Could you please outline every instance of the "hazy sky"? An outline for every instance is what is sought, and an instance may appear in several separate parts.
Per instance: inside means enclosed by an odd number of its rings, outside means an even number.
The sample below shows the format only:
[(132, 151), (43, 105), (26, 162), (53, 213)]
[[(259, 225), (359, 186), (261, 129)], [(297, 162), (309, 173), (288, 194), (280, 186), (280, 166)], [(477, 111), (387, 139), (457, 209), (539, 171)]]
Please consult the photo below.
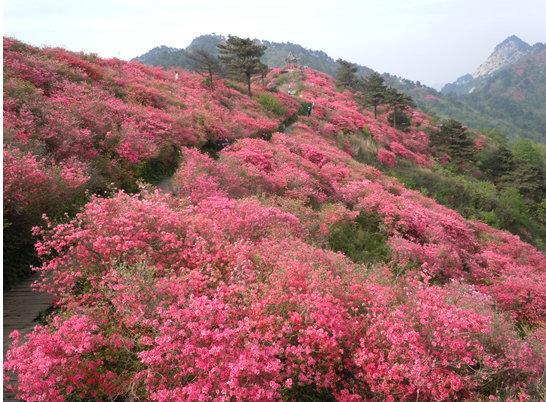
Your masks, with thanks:
[(282, 42), (289, 41), (313, 49), (323, 50), (335, 58), (341, 57), (370, 67), (378, 71), (391, 73), (429, 84), (452, 81), (462, 74), (473, 71), (489, 54), (495, 45), (511, 34), (515, 34), (529, 43), (546, 42), (546, 0), (321, 0), (305, 1), (289, 0), (249, 1), (101, 0), (86, 1), (72, 0), (4, 0), (4, 34), (37, 45), (61, 46), (69, 49), (97, 53), (102, 56), (130, 59), (158, 45), (186, 47), (195, 36), (208, 33), (231, 34)]

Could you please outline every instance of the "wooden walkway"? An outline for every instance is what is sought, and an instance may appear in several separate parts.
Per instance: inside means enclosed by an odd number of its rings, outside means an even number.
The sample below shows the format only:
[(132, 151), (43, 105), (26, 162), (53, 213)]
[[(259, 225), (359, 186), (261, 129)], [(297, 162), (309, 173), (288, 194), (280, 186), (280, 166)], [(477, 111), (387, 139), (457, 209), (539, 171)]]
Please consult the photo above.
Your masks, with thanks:
[[(48, 294), (35, 292), (31, 287), (32, 282), (36, 279), (36, 275), (32, 275), (23, 282), (3, 294), (3, 353), (4, 359), (7, 350), (10, 344), (9, 334), (14, 330), (18, 330), (23, 334), (30, 333), (36, 324), (35, 320), (40, 312), (44, 311), (50, 307), (52, 303), (52, 296)], [(13, 394), (5, 391), (3, 401), (16, 401)]]

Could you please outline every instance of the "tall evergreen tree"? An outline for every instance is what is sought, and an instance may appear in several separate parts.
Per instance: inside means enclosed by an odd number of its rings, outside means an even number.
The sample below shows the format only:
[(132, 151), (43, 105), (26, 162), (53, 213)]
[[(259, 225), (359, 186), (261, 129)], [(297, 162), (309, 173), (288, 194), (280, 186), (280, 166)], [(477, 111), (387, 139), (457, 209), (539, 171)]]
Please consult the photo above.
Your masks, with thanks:
[(431, 145), (440, 150), (447, 153), (454, 160), (459, 162), (468, 161), (473, 161), (475, 152), (474, 144), (468, 133), (466, 128), (459, 122), (453, 119), (449, 119), (442, 122), (439, 132), (431, 136)]
[(213, 74), (220, 72), (220, 64), (218, 58), (206, 50), (199, 48), (193, 49), (187, 53), (188, 58), (194, 63), (196, 69), (200, 72), (206, 74), (211, 88), (215, 87), (214, 86), (213, 79)]
[(366, 77), (362, 82), (361, 88), (367, 101), (373, 106), (374, 110), (374, 117), (377, 118), (377, 107), (381, 104), (385, 102), (386, 97), (387, 87), (385, 86), (383, 77), (379, 73), (374, 72)]
[(358, 83), (358, 79), (356, 75), (357, 69), (356, 65), (342, 59), (335, 60), (339, 65), (336, 75), (336, 79), (338, 84), (346, 88), (350, 88), (355, 89)]
[(240, 79), (246, 82), (248, 95), (252, 97), (251, 86), (251, 80), (253, 76), (260, 73), (263, 68), (260, 59), (263, 55), (266, 47), (256, 43), (249, 38), (245, 39), (230, 35), (226, 41), (217, 45), (219, 52), (219, 57), (229, 74), (236, 79)]

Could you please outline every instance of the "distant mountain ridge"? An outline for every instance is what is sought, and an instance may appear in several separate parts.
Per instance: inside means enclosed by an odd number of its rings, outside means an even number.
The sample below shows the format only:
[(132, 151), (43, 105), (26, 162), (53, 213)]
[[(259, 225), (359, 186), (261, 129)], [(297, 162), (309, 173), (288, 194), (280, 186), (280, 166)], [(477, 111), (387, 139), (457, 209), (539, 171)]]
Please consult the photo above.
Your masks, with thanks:
[(458, 78), (455, 82), (446, 84), (440, 91), (444, 94), (452, 93), (461, 94), (467, 94), (471, 93), (481, 86), (483, 86), (492, 75), (516, 63), (528, 55), (543, 49), (546, 45), (542, 43), (537, 43), (532, 46), (515, 35), (511, 35), (496, 46), (493, 51), (488, 57), (476, 70), (473, 74), (466, 74)]
[[(284, 65), (286, 57), (291, 53), (300, 59), (301, 64), (326, 73), (331, 75), (335, 75), (338, 66), (335, 60), (322, 51), (318, 50), (310, 50), (300, 45), (289, 42), (272, 42), (265, 40), (255, 39), (267, 47), (262, 60), (266, 64), (271, 67), (280, 67)], [(198, 48), (203, 49), (214, 55), (218, 53), (216, 45), (224, 40), (225, 36), (214, 34), (197, 36), (186, 48), (180, 49), (164, 46), (156, 47), (142, 55), (134, 58), (144, 64), (157, 65), (164, 67), (171, 67), (176, 66), (184, 68), (192, 68), (192, 63), (188, 56), (188, 52)], [(364, 75), (371, 73), (373, 70), (365, 66), (357, 66), (360, 73)]]
[(541, 142), (546, 143), (546, 43), (537, 43), (532, 46), (513, 34), (497, 45), (489, 56), (477, 69), (473, 74), (465, 74), (454, 82), (444, 86), (441, 91), (443, 97), (427, 104), (428, 110), (441, 115), (447, 114), (471, 126), (479, 128), (498, 128), (510, 137), (526, 137)]
[(490, 74), (508, 65), (516, 62), (531, 51), (532, 47), (515, 35), (512, 35), (496, 46), (493, 52), (484, 63), (481, 64), (473, 75), (475, 78)]

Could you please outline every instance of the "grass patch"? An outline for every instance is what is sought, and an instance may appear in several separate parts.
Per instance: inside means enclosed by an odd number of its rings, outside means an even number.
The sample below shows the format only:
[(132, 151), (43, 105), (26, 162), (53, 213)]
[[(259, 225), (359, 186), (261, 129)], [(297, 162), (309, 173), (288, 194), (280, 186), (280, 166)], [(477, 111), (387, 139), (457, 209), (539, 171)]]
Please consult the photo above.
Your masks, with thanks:
[(335, 251), (342, 252), (353, 261), (357, 263), (363, 262), (370, 263), (386, 262), (390, 260), (391, 251), (387, 243), (387, 235), (382, 229), (381, 224), (381, 220), (378, 214), (361, 211), (358, 217), (353, 221), (344, 221), (338, 222), (330, 227), (329, 245)]
[(257, 99), (258, 103), (262, 106), (265, 111), (272, 113), (278, 116), (282, 116), (286, 115), (287, 111), (286, 107), (273, 95), (266, 92), (264, 92), (257, 95)]

